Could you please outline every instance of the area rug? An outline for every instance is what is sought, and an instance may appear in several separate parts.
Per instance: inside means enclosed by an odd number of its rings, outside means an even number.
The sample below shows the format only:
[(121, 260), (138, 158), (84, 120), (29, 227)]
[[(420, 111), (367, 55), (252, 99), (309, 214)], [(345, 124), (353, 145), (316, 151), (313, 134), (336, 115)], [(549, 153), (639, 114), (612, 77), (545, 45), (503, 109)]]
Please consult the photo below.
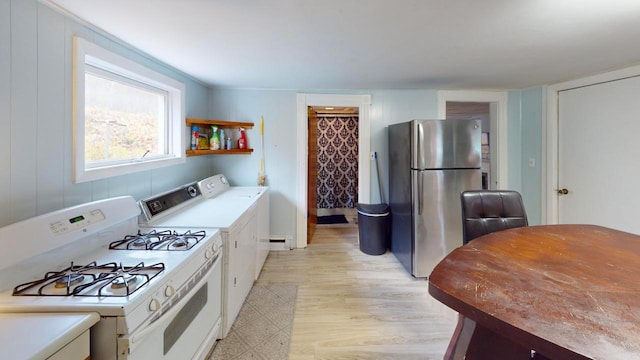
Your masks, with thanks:
[(229, 333), (226, 338), (217, 342), (210, 360), (241, 360), (248, 359), (271, 360), (287, 360), (288, 358), (297, 292), (297, 285), (254, 285), (243, 305)]
[(347, 224), (348, 222), (345, 216), (343, 215), (330, 215), (326, 216), (319, 216), (317, 222), (317, 224)]

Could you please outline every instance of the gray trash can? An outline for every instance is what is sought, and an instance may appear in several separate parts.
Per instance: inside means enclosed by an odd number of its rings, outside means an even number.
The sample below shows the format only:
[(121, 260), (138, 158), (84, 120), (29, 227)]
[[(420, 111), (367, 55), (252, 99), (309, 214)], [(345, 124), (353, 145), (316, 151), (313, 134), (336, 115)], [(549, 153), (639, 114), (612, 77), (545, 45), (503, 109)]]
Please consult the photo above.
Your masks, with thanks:
[(357, 203), (358, 218), (359, 240), (360, 251), (370, 255), (380, 255), (385, 253), (389, 246), (390, 212), (389, 205), (385, 203), (379, 204), (365, 204)]

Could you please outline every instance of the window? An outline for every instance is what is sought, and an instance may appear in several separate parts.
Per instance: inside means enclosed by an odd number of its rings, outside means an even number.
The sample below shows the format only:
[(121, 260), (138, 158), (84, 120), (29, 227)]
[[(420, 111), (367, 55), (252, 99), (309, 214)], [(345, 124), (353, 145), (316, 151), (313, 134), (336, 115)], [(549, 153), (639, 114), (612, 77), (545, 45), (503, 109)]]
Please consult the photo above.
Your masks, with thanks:
[(183, 84), (81, 38), (74, 37), (74, 183), (83, 182), (181, 163), (185, 161), (184, 148), (184, 98), (185, 88)]

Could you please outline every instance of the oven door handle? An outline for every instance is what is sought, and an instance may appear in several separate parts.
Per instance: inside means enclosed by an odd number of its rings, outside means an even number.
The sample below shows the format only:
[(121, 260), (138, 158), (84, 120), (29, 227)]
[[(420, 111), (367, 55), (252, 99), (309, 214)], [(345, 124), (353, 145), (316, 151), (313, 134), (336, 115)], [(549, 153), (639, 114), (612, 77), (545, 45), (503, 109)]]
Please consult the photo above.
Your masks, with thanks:
[[(165, 313), (160, 316), (156, 321), (140, 331), (133, 334), (130, 338), (131, 347), (131, 351), (137, 344), (142, 342), (146, 336), (156, 330), (158, 327), (163, 326), (169, 321), (173, 319), (178, 312), (182, 309), (191, 298), (196, 288), (195, 285), (190, 291), (188, 296), (183, 297), (181, 300)], [(204, 280), (206, 282), (208, 278), (216, 266), (220, 266), (220, 256), (221, 252), (219, 252), (213, 261), (212, 265), (204, 276), (202, 276), (200, 283)]]

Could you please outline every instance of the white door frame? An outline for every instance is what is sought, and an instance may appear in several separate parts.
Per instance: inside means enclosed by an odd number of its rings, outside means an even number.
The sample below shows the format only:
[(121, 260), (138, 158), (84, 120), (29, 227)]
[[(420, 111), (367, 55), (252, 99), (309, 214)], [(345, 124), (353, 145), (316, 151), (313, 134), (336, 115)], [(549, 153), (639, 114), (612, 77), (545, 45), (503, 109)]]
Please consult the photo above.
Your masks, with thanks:
[(370, 164), (369, 160), (370, 144), (370, 124), (369, 113), (371, 102), (371, 95), (310, 94), (298, 93), (297, 98), (297, 190), (296, 221), (296, 248), (303, 248), (307, 246), (307, 187), (308, 181), (307, 177), (308, 155), (308, 106), (325, 106), (358, 107), (359, 112), (358, 130), (359, 128), (358, 151), (358, 202), (369, 203), (370, 199)]
[[(558, 223), (558, 177), (559, 173), (558, 164), (558, 143), (559, 139), (558, 134), (559, 119), (558, 114), (558, 110), (559, 92), (572, 89), (623, 79), (640, 75), (640, 65), (627, 68), (551, 85), (547, 89), (547, 121), (543, 125), (543, 138), (542, 144), (543, 160), (546, 152), (546, 166), (543, 170), (543, 181), (542, 185), (543, 207), (543, 223), (554, 224)], [(546, 207), (544, 204), (546, 199)]]
[(504, 91), (438, 91), (438, 117), (441, 119), (446, 119), (446, 104), (448, 101), (463, 102), (487, 102), (497, 104), (497, 129), (491, 129), (491, 133), (497, 134), (497, 144), (496, 185), (496, 189), (504, 189), (509, 188), (508, 177), (508, 118), (507, 113), (508, 97), (508, 93)]

